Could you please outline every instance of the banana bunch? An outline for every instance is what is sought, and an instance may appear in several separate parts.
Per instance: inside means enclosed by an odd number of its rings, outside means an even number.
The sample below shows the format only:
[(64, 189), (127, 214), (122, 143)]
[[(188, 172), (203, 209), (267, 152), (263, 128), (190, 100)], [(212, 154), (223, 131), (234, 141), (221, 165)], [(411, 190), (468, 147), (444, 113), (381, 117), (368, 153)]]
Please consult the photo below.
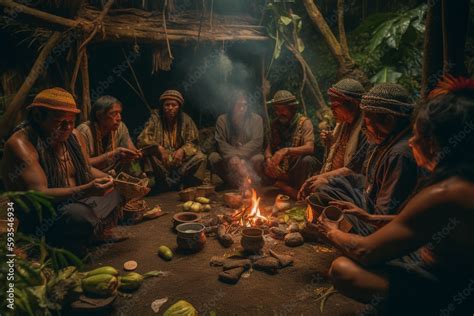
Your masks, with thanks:
[(183, 210), (186, 211), (197, 212), (195, 213), (202, 212), (207, 212), (211, 210), (210, 199), (203, 197), (198, 197), (193, 201), (188, 201), (183, 204)]
[(113, 267), (109, 266), (105, 266), (85, 273), (82, 282), (82, 288), (85, 293), (104, 297), (113, 295), (118, 291), (134, 291), (138, 289), (146, 278), (159, 276), (165, 274), (161, 271), (151, 271), (142, 275), (133, 271), (122, 276), (119, 276), (119, 272)]

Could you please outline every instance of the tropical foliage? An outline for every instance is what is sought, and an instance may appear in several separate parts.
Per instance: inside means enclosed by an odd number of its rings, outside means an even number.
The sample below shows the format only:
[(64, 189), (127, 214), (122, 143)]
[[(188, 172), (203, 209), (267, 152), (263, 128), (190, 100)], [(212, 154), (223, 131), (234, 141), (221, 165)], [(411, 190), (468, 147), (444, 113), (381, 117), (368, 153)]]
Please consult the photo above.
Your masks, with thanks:
[(422, 58), (422, 50), (424, 31), (424, 23), (427, 6), (423, 5), (410, 10), (391, 13), (376, 14), (366, 19), (352, 34), (352, 42), (354, 44), (352, 53), (357, 62), (371, 78), (372, 83), (391, 82), (401, 83), (415, 92), (419, 89), (419, 83), (421, 80)]

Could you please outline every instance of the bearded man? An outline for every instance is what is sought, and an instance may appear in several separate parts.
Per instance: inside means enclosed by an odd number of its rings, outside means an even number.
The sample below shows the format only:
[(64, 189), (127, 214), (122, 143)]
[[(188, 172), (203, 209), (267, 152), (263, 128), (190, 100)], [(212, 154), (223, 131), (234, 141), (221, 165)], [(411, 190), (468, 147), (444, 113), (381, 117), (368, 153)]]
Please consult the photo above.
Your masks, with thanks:
[(280, 188), (284, 193), (296, 199), (298, 190), (305, 180), (317, 171), (318, 164), (316, 159), (313, 155), (314, 149), (314, 137), (313, 126), (311, 120), (297, 111), (299, 103), (296, 98), (291, 92), (284, 90), (280, 90), (275, 93), (274, 97), (269, 103), (273, 105), (274, 111), (277, 117), (271, 124), (271, 139), (266, 147), (265, 154), (264, 171), (265, 175), (274, 181), (276, 186)]
[(201, 184), (205, 176), (206, 164), (206, 157), (201, 151), (198, 144), (199, 140), (199, 135), (197, 127), (191, 118), (181, 110), (184, 100), (180, 92), (175, 90), (167, 90), (159, 97), (160, 107), (152, 111), (151, 116), (147, 122), (143, 130), (138, 137), (138, 145), (142, 150), (145, 155), (144, 170), (160, 190), (174, 190), (189, 186), (197, 185)]

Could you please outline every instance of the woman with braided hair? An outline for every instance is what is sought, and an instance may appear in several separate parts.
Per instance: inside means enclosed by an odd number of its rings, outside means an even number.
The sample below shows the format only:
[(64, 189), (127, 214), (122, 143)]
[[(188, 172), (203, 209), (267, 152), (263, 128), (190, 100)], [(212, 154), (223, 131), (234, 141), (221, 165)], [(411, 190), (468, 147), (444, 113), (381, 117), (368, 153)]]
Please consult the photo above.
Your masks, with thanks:
[(80, 111), (77, 107), (74, 99), (70, 93), (60, 88), (52, 88), (41, 91), (34, 99), (32, 104), (28, 106), (28, 120), (20, 125), (7, 141), (5, 147), (2, 168), (2, 176), (6, 190), (17, 191), (35, 190), (53, 197), (57, 215), (45, 229), (39, 227), (34, 218), (24, 210), (20, 210), (17, 214), (20, 220), (20, 229), (27, 233), (35, 233), (37, 237), (45, 236), (49, 242), (77, 250), (92, 240), (105, 240), (116, 241), (124, 238), (114, 232), (111, 228), (119, 217), (123, 198), (113, 188), (113, 178), (90, 165), (83, 139), (78, 131), (74, 129), (75, 118)]
[[(372, 234), (366, 237), (345, 233), (321, 220), (316, 225), (321, 235), (343, 251), (345, 256), (337, 258), (332, 264), (329, 273), (336, 288), (343, 294), (364, 303), (377, 302), (373, 308), (378, 308), (390, 315), (471, 315), (474, 310), (474, 226), (474, 150), (474, 79), (455, 79), (448, 76), (430, 96), (427, 103), (422, 104), (415, 118), (414, 133), (410, 140), (410, 146), (417, 163), (431, 174), (427, 181), (392, 220)], [(420, 260), (415, 264), (407, 265), (402, 257), (420, 248)]]

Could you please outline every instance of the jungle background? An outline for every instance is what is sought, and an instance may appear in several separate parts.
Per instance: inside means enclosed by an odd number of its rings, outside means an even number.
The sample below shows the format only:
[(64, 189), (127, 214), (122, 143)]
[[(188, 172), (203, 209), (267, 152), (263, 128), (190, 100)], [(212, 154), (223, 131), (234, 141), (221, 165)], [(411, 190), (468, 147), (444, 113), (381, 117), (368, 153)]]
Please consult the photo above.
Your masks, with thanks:
[[(267, 110), (263, 105), (278, 89), (286, 89), (296, 94), (303, 104), (302, 111), (306, 112), (317, 126), (322, 120), (331, 121), (327, 106), (327, 88), (341, 78), (347, 76), (358, 78), (368, 89), (373, 83), (394, 82), (404, 85), (416, 99), (428, 88), (423, 86), (423, 52), (432, 50), (425, 42), (425, 26), (429, 9), (439, 7), (446, 11), (445, 1), (402, 0), (398, 1), (365, 0), (277, 1), (205, 1), (177, 0), (172, 1), (175, 10), (194, 12), (198, 15), (211, 10), (218, 14), (249, 15), (265, 28), (264, 33), (272, 39), (264, 42), (247, 41), (241, 42), (196, 42), (183, 45), (171, 43), (173, 58), (169, 72), (158, 68), (155, 56), (156, 44), (106, 42), (99, 44), (91, 43), (88, 48), (91, 103), (102, 94), (114, 95), (124, 103), (124, 117), (133, 137), (137, 136), (148, 116), (148, 109), (156, 105), (161, 92), (169, 88), (177, 88), (184, 93), (186, 101), (183, 109), (190, 114), (200, 128), (213, 126), (217, 116), (225, 111), (231, 102), (228, 98), (230, 90), (242, 88), (248, 91), (257, 112), (266, 115)], [(20, 17), (13, 19), (5, 8), (0, 23), (0, 79), (0, 116), (6, 111), (28, 75), (36, 58), (51, 34), (24, 22)], [(70, 43), (63, 41), (59, 47), (65, 52), (49, 64), (46, 71), (42, 71), (16, 109), (21, 109), (2, 117), (2, 137), (22, 118), (24, 108), (39, 90), (53, 86), (70, 87), (69, 82), (74, 80), (76, 45), (74, 36)], [(471, 0), (464, 0), (452, 5), (451, 10), (468, 7), (470, 11), (463, 31), (454, 35), (463, 51), (455, 53), (462, 58), (454, 61), (454, 74), (470, 76), (474, 70), (473, 4)], [(60, 16), (73, 18), (84, 1), (39, 0), (17, 2)], [(123, 1), (114, 2), (112, 9), (137, 8), (159, 13), (163, 6), (161, 1)], [(425, 79), (424, 85), (432, 85), (443, 73)], [(438, 24), (445, 23), (435, 19), (432, 33), (444, 32)], [(92, 5), (102, 8), (107, 1), (91, 1)], [(79, 105), (85, 102), (77, 92)], [(448, 16), (455, 20), (457, 15), (452, 12)]]

